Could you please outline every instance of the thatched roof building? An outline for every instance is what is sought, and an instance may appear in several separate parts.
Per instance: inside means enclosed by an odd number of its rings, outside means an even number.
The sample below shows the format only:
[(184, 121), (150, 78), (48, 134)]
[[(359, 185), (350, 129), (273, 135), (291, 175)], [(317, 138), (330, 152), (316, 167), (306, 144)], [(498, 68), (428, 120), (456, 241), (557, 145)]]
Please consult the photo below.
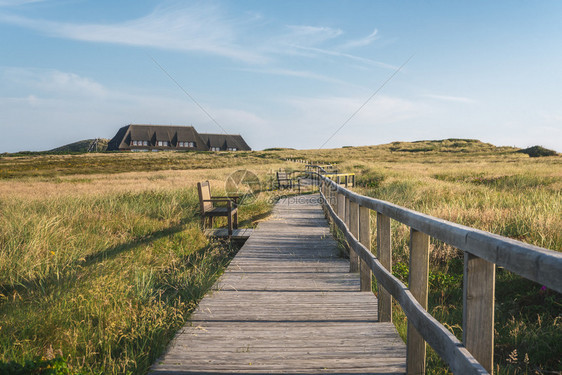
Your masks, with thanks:
[(227, 151), (252, 150), (240, 135), (216, 134), (211, 134), (199, 133), (191, 126), (172, 126), (150, 125), (142, 125), (130, 124), (119, 129), (117, 133), (108, 144), (108, 151), (116, 150), (129, 151), (140, 151), (181, 150), (212, 151)]
[(225, 150), (230, 151), (247, 150), (251, 150), (241, 135), (218, 134), (200, 133), (201, 137), (210, 151), (220, 151)]

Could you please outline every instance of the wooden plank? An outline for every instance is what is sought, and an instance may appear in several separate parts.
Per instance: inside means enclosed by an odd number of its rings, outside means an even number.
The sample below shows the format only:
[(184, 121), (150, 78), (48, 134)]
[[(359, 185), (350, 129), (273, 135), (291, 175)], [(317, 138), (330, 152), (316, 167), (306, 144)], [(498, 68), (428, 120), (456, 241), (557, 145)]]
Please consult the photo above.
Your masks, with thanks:
[(326, 180), (338, 193), (346, 195), (350, 200), (383, 214), (410, 227), (462, 250), (479, 257), (556, 291), (562, 294), (562, 253), (524, 243), (519, 241), (433, 217), (384, 201), (360, 195)]
[[(413, 296), (409, 289), (385, 268), (375, 256), (359, 242), (354, 240), (350, 233), (344, 232), (348, 244), (355, 249), (360, 258), (367, 263), (380, 284), (395, 298), (402, 308), (408, 319), (422, 335), (428, 343), (449, 366), (453, 373), (466, 374), (489, 374), (456, 337), (424, 309)], [(336, 216), (335, 211), (328, 207), (329, 214), (334, 224), (341, 230), (345, 229), (343, 221)]]
[(359, 292), (360, 281), (357, 274), (349, 273), (349, 262), (340, 256), (336, 241), (332, 237), (316, 196), (306, 196), (306, 200), (282, 200), (276, 205), (272, 219), (261, 223), (231, 262), (228, 268), (213, 287), (213, 291), (200, 302), (191, 319), (178, 334), (163, 357), (156, 361), (151, 370), (153, 374), (192, 373), (281, 373), (304, 374), (335, 373), (341, 374), (366, 373), (404, 374), (406, 367), (406, 348), (392, 324), (378, 322), (376, 297), (371, 293)]
[[(392, 260), (391, 237), (391, 225), (390, 218), (378, 213), (377, 214), (377, 255), (381, 263), (389, 273), (392, 273)], [(381, 322), (392, 322), (392, 296), (383, 286), (379, 285), (378, 289), (379, 309), (379, 318)]]
[[(204, 234), (209, 237), (220, 238), (225, 238), (229, 237), (228, 230), (227, 228), (215, 228), (213, 229), (205, 229)], [(253, 232), (253, 228), (241, 228), (239, 229), (234, 229), (232, 234), (230, 237), (237, 240), (246, 239), (250, 237)]]
[(464, 262), (463, 305), (463, 341), (466, 347), (491, 375), (493, 372), (494, 342), (494, 312), (495, 306), (494, 302), (495, 292), (495, 265), (473, 255), (465, 253)]
[[(409, 289), (423, 309), (427, 310), (428, 298), (429, 260), (429, 237), (427, 234), (411, 229), (410, 246)], [(422, 336), (416, 329), (414, 325), (409, 322), (407, 333), (407, 374), (425, 374), (426, 350), (426, 344)]]
[[(345, 196), (341, 193), (337, 193), (337, 215), (343, 219), (345, 216)], [(344, 221), (345, 223), (345, 218)]]
[[(359, 207), (359, 242), (364, 245), (367, 249), (371, 250), (371, 238), (370, 215), (370, 210), (365, 207)], [(372, 292), (372, 273), (367, 263), (360, 258), (360, 290), (367, 292)]]
[[(348, 201), (349, 207), (347, 211), (348, 225), (349, 229), (351, 233), (355, 238), (359, 239), (359, 207), (357, 203)], [(350, 248), (349, 259), (350, 257), (350, 272), (354, 273), (359, 271), (359, 259), (357, 255), (354, 250)]]

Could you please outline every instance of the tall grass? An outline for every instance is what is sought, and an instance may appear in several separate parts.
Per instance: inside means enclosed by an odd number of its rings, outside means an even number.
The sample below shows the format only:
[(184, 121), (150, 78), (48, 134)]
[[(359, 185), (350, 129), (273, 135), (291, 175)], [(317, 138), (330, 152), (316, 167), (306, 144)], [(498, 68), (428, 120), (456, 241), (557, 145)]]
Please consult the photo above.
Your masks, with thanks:
[[(31, 200), (14, 196), (0, 201), (0, 362), (40, 361), (63, 357), (73, 372), (100, 373), (144, 373), (162, 351), (172, 336), (184, 323), (195, 306), (222, 271), (237, 249), (227, 243), (211, 242), (204, 236), (199, 226), (197, 193), (193, 186), (131, 192), (74, 195), (70, 186), (63, 186), (68, 193)], [(241, 208), (240, 216), (244, 225), (252, 225), (254, 218), (263, 218), (271, 208), (269, 202), (263, 198)]]
[[(264, 152), (124, 154), (70, 155), (0, 158), (0, 362), (64, 357), (73, 371), (100, 373), (144, 373), (182, 323), (237, 249), (206, 240), (198, 225), (195, 181), (210, 179), (215, 193), (230, 172), (245, 167), (263, 176), (267, 170), (281, 167), (302, 169), (302, 164), (281, 165), (278, 160), (293, 157), (339, 164), (340, 170), (357, 173), (358, 192), (445, 219), (559, 251), (562, 251), (562, 157), (531, 158), (510, 147), (501, 147), (470, 140), (407, 142), (396, 142), (387, 145), (331, 150), (273, 150)], [(562, 296), (498, 268), (496, 292), (496, 364), (501, 374), (562, 372)], [(437, 241), (431, 242), (429, 311), (460, 338), (462, 334), (462, 252)], [(395, 275), (407, 282), (409, 229), (394, 222), (392, 228)], [(241, 224), (251, 226), (266, 216), (271, 206), (265, 198), (240, 209)], [(431, 350), (428, 359), (429, 372), (439, 374), (448, 370)], [(398, 306), (393, 319), (400, 333), (405, 335), (406, 319)]]
[[(358, 192), (381, 199), (434, 216), (557, 251), (562, 251), (562, 167), (551, 161), (543, 163), (507, 162), (491, 158), (488, 162), (479, 161), (473, 165), (465, 164), (461, 167), (448, 164), (426, 165), (422, 161), (406, 163), (390, 167), (385, 164), (355, 163), (354, 169), (358, 174)], [(546, 373), (562, 371), (562, 298), (560, 294), (499, 268), (496, 276), (495, 355), (496, 372), (502, 374)], [(431, 250), (429, 312), (462, 340), (462, 293), (463, 253), (448, 245), (432, 239)], [(409, 228), (393, 221), (392, 232), (393, 240), (394, 274), (407, 284), (409, 257)], [(428, 358), (429, 373), (447, 373), (446, 366), (431, 349)], [(407, 320), (397, 304), (394, 313), (394, 321), (402, 336), (406, 336)]]

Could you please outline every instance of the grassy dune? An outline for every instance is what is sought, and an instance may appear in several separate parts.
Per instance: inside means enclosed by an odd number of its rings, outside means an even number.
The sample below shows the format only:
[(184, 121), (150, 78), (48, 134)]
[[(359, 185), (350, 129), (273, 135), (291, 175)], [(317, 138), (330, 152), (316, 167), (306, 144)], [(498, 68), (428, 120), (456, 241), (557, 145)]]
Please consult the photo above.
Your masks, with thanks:
[[(64, 170), (45, 170), (36, 177), (27, 174), (23, 177), (0, 180), (0, 363), (0, 372), (22, 370), (22, 363), (51, 365), (62, 357), (73, 372), (98, 373), (143, 373), (157, 357), (235, 253), (236, 248), (223, 243), (211, 242), (203, 235), (199, 226), (198, 201), (195, 182), (204, 179), (210, 179), (215, 193), (223, 192), (225, 178), (238, 168), (212, 168), (214, 169), (141, 171), (110, 174), (90, 174), (81, 168), (75, 176)], [(266, 216), (271, 206), (269, 197), (264, 194), (257, 200), (241, 207), (240, 218), (242, 226), (251, 226)], [(262, 178), (271, 169), (281, 165), (255, 164), (253, 156), (245, 162)], [(6, 172), (15, 174), (29, 170), (34, 160), (28, 159), (25, 166), (17, 165)], [(214, 157), (213, 166), (220, 167), (231, 162), (229, 155)], [(95, 156), (107, 162), (115, 156), (117, 165), (127, 159), (127, 155)], [(79, 162), (70, 157), (70, 164), (79, 164), (84, 156), (76, 156)], [(44, 156), (39, 156), (38, 165), (42, 165)], [(133, 166), (136, 155), (130, 154)], [(162, 163), (159, 155), (153, 158)]]
[[(348, 148), (337, 150), (286, 151), (287, 157), (301, 158), (326, 163), (338, 163), (339, 170), (357, 173), (358, 192), (440, 218), (484, 230), (557, 251), (562, 251), (562, 157), (531, 158), (513, 148), (501, 148), (475, 141), (448, 140), (410, 143), (396, 143), (380, 146)], [(562, 295), (498, 268), (496, 277), (495, 359), (498, 374), (557, 373), (562, 372)], [(439, 241), (431, 240), (429, 311), (461, 339), (462, 335), (462, 297), (463, 253)], [(393, 239), (394, 274), (407, 284), (409, 252), (409, 228), (393, 221), (392, 233)], [(428, 360), (429, 373), (447, 373), (437, 355), (430, 350)], [(394, 313), (394, 322), (405, 339), (407, 322), (397, 304)]]
[[(222, 189), (226, 177), (237, 169), (250, 169), (267, 182), (267, 172), (280, 167), (300, 169), (302, 165), (281, 163), (283, 158), (298, 158), (339, 164), (341, 170), (358, 173), (356, 191), (439, 217), (558, 251), (562, 251), (562, 157), (530, 158), (516, 149), (467, 140), (444, 140), (325, 150), (275, 150), (258, 152), (210, 153), (103, 154), (0, 157), (0, 355), (0, 362), (64, 358), (73, 371), (108, 373), (143, 373), (182, 323), (237, 249), (207, 240), (198, 227), (196, 181), (209, 179), (216, 190)], [(500, 269), (497, 274), (496, 363), (501, 374), (562, 372), (562, 296)], [(462, 337), (462, 253), (434, 240), (431, 245), (430, 312), (449, 327), (457, 336)], [(407, 281), (408, 228), (393, 224), (394, 273)], [(271, 207), (266, 194), (252, 204), (241, 207), (243, 224), (248, 226), (263, 218)], [(438, 358), (430, 352), (428, 362), (430, 373), (446, 373)], [(397, 306), (394, 321), (401, 334), (405, 333), (405, 319)]]

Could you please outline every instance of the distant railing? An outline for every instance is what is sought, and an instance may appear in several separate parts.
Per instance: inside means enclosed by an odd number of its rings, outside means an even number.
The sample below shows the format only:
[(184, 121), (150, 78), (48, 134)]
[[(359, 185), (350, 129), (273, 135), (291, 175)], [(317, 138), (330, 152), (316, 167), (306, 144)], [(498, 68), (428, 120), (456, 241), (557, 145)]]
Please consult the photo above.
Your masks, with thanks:
[[(330, 179), (336, 183), (343, 186), (348, 187), (355, 187), (355, 173), (339, 173), (335, 167), (331, 165), (327, 165), (307, 164), (304, 171), (315, 171), (318, 175), (322, 175)], [(313, 180), (318, 180), (315, 174), (311, 174)]]
[[(407, 374), (421, 374), (425, 373), (426, 341), (447, 364), (454, 373), (465, 374), (478, 374), (493, 373), (495, 269), (497, 265), (558, 292), (562, 292), (562, 254), (557, 252), (433, 217), (380, 200), (356, 194), (320, 173), (309, 171), (309, 175), (315, 175), (323, 201), (323, 206), (327, 215), (342, 232), (350, 248), (350, 272), (360, 271), (361, 291), (371, 291), (371, 271), (375, 276), (379, 286), (379, 321), (392, 322), (392, 297), (400, 304), (408, 319), (407, 344)], [(459, 341), (454, 335), (426, 311), (428, 302), (429, 248), (430, 236), (464, 251), (463, 311), (463, 342)], [(392, 274), (391, 231), (391, 218), (410, 227), (410, 259), (408, 288)], [(377, 257), (371, 253), (370, 210), (376, 211), (377, 245)]]

